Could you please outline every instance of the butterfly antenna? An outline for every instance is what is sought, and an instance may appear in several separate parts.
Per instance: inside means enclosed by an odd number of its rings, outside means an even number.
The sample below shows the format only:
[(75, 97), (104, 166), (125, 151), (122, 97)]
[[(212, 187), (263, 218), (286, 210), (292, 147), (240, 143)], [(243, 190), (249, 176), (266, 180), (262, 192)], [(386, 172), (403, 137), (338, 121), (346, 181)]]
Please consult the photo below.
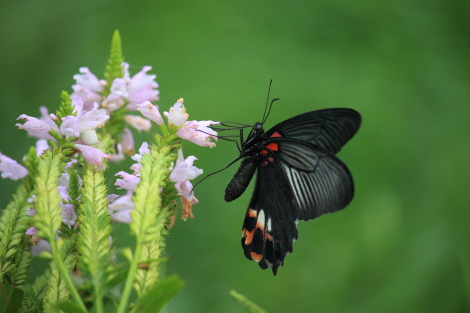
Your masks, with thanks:
[(211, 173), (207, 175), (195, 184), (192, 189), (190, 194), (192, 194), (195, 188), (203, 181), (209, 177), (222, 171), (228, 168), (236, 162), (242, 158), (240, 157), (239, 157), (233, 161), (225, 167), (221, 169)]
[[(272, 83), (273, 80), (271, 79), (269, 83), (268, 90), (267, 98), (266, 100), (265, 109), (263, 114), (262, 123), (264, 123), (264, 121), (265, 121), (267, 117), (266, 114), (268, 110), (268, 105), (270, 93), (270, 91)], [(269, 111), (268, 114), (269, 116)], [(270, 109), (269, 110), (270, 112)]]
[(264, 123), (267, 119), (271, 111), (271, 109), (273, 105), (274, 102), (278, 100), (280, 100), (280, 98), (276, 98), (272, 100), (270, 104), (268, 113), (267, 114), (265, 119), (263, 119), (262, 124), (264, 124)]

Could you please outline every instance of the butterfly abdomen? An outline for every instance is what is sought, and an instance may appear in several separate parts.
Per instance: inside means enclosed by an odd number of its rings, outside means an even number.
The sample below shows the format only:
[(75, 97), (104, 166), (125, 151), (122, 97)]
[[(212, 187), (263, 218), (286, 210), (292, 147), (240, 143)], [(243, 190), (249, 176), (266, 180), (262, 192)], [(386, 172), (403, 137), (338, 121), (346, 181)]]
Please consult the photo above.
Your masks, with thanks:
[(225, 201), (229, 202), (241, 196), (246, 189), (254, 174), (256, 170), (257, 164), (253, 159), (248, 158), (244, 160), (232, 179), (226, 188), (225, 193), (225, 198), (224, 196)]

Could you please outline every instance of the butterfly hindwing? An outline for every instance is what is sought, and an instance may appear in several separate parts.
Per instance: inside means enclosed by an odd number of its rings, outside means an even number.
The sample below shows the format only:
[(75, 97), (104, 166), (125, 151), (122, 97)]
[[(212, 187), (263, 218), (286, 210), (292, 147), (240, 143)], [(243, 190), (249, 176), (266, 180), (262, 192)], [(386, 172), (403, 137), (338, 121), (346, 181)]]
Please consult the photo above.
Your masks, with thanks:
[(335, 156), (321, 148), (310, 143), (293, 141), (278, 136), (275, 140), (277, 147), (277, 151), (269, 151), (269, 154), (275, 162), (282, 167), (283, 172), (287, 178), (290, 187), (294, 195), (300, 215), (300, 219), (307, 220), (315, 218), (323, 214), (333, 212), (342, 209), (349, 204), (353, 197), (354, 191), (353, 181), (350, 173), (346, 166)]
[(270, 162), (258, 167), (257, 181), (251, 202), (247, 211), (243, 225), (242, 240), (242, 244), (245, 255), (248, 259), (257, 261), (260, 267), (264, 269), (271, 268), (276, 275), (277, 268), (282, 265), (286, 254), (292, 252), (292, 245), (296, 238), (298, 233), (296, 225), (299, 219), (299, 211), (296, 205), (293, 194), (285, 175), (280, 167)]

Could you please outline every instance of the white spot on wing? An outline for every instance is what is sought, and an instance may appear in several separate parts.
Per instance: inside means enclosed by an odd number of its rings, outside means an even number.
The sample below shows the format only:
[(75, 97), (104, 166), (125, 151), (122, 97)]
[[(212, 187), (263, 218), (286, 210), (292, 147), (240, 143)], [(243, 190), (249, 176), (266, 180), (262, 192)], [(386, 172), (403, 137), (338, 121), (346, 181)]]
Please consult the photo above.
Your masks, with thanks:
[(271, 219), (270, 217), (267, 222), (267, 231), (270, 232), (271, 232), (272, 228), (272, 224)]
[(262, 210), (260, 210), (258, 214), (258, 218), (257, 220), (264, 229), (265, 226), (265, 218), (264, 211)]

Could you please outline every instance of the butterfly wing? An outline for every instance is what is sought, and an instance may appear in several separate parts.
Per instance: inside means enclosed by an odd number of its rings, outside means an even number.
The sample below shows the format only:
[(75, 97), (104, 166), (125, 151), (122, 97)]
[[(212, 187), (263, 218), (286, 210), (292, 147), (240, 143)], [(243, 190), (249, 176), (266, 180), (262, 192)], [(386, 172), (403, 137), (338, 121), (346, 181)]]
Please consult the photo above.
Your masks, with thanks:
[(272, 137), (274, 134), (279, 133), (285, 138), (291, 138), (311, 143), (324, 149), (333, 154), (339, 152), (346, 142), (352, 138), (359, 128), (361, 121), (360, 114), (354, 110), (345, 108), (333, 108), (314, 111), (309, 112), (295, 116), (280, 123), (275, 126), (266, 133), (268, 137)]
[(299, 219), (308, 220), (324, 214), (342, 209), (351, 201), (354, 193), (354, 187), (351, 175), (348, 169), (335, 155), (357, 131), (361, 122), (360, 114), (350, 109), (328, 109), (304, 113), (280, 123), (266, 133), (265, 148), (260, 153), (256, 186), (243, 225), (242, 245), (247, 258), (258, 262), (261, 269), (272, 268), (274, 275), (288, 253), (292, 252), (292, 244), (298, 237), (297, 224)]
[(245, 255), (248, 259), (257, 261), (261, 269), (272, 268), (274, 275), (276, 275), (277, 269), (282, 264), (286, 254), (292, 252), (292, 245), (296, 238), (298, 233), (296, 225), (299, 219), (299, 211), (296, 205), (293, 193), (285, 174), (281, 168), (271, 162), (258, 166), (258, 174), (255, 189), (243, 224), (242, 243)]
[(306, 220), (312, 219), (326, 213), (337, 211), (345, 207), (353, 198), (354, 190), (352, 178), (347, 168), (337, 157), (321, 148), (309, 143), (285, 139), (281, 137), (274, 137), (267, 145), (268, 149), (262, 152), (263, 157), (258, 168), (258, 173), (255, 190), (244, 220), (242, 236), (242, 244), (245, 254), (248, 259), (257, 261), (261, 269), (272, 268), (274, 275), (288, 253), (292, 252), (294, 242), (298, 237), (297, 224), (299, 219)]
[(354, 194), (354, 186), (351, 174), (345, 165), (337, 157), (321, 148), (309, 143), (297, 141), (293, 141), (281, 138), (276, 138), (277, 151), (271, 151), (267, 154), (272, 156), (272, 160), (279, 163), (283, 170), (283, 172), (286, 176), (293, 194), (302, 220), (310, 220), (326, 213), (330, 213), (345, 208), (351, 201)]

